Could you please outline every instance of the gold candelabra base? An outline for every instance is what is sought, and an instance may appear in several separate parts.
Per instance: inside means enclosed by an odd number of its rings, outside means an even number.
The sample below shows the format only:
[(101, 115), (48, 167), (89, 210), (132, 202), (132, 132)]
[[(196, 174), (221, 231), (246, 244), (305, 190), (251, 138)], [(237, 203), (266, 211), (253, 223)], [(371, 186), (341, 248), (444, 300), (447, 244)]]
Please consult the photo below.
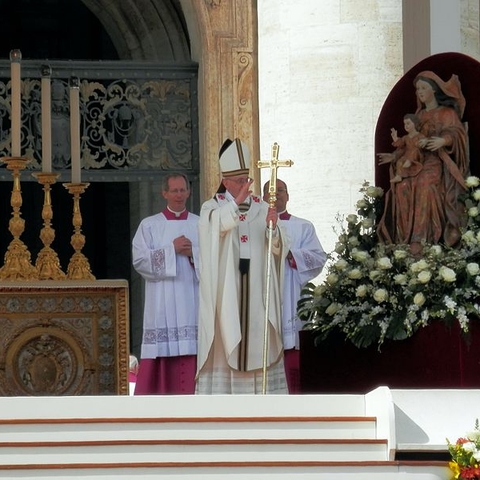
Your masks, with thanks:
[(20, 184), (20, 171), (24, 170), (29, 160), (22, 157), (6, 157), (1, 160), (6, 164), (6, 168), (12, 171), (13, 183), (13, 187), (11, 196), (12, 216), (9, 222), (9, 230), (13, 237), (4, 257), (4, 264), (0, 270), (0, 280), (13, 281), (37, 280), (39, 278), (37, 268), (31, 264), (31, 254), (26, 246), (20, 238), (25, 228), (25, 221), (21, 217), (20, 209), (22, 204), (22, 200)]
[(81, 196), (89, 185), (89, 183), (66, 183), (64, 185), (73, 197), (73, 217), (72, 221), (74, 228), (74, 232), (71, 238), (71, 244), (75, 251), (70, 260), (67, 271), (67, 278), (73, 280), (95, 280), (95, 276), (91, 272), (90, 266), (88, 260), (81, 251), (85, 244), (85, 236), (81, 233), (82, 219), (80, 207), (80, 198)]
[(51, 185), (54, 184), (59, 175), (55, 173), (34, 173), (33, 175), (43, 187), (44, 193), (44, 202), (42, 210), (42, 218), (44, 222), (43, 227), (40, 233), (40, 237), (44, 246), (40, 251), (37, 257), (35, 266), (37, 268), (40, 280), (62, 280), (66, 278), (66, 274), (62, 271), (57, 253), (51, 248), (55, 235), (55, 231), (51, 226), (51, 221), (53, 217), (53, 212), (51, 198)]

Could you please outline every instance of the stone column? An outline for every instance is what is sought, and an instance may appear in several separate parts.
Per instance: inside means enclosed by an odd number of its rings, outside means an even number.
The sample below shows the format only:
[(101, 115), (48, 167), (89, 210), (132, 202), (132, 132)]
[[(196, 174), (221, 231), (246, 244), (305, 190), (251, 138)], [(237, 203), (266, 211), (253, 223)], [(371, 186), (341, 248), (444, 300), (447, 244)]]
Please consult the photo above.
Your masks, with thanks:
[[(249, 145), (253, 161), (259, 159), (258, 97), (257, 0), (208, 0), (192, 2), (188, 0), (180, 0), (188, 26), (192, 48), (192, 58), (199, 63), (199, 132), (201, 173), (201, 196), (202, 200), (211, 196), (217, 188), (220, 180), (218, 164), (218, 152), (225, 139), (241, 138)], [(255, 167), (252, 171), (254, 177), (259, 178), (258, 171)]]

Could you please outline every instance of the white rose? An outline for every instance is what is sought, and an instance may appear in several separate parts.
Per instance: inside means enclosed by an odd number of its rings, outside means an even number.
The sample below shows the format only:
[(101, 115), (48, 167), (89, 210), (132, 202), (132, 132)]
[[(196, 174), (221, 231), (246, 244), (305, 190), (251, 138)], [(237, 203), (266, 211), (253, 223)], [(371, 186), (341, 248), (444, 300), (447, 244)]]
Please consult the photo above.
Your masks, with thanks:
[(468, 209), (468, 215), (471, 217), (475, 217), (479, 215), (479, 211), (478, 207), (472, 207)]
[(381, 289), (378, 289), (374, 292), (373, 297), (379, 303), (387, 300), (388, 296), (388, 292), (384, 289), (380, 288)]
[(326, 278), (327, 283), (331, 285), (333, 285), (337, 283), (339, 279), (338, 275), (337, 275), (333, 273), (331, 274), (329, 274)]
[(358, 219), (357, 215), (353, 214), (349, 214), (346, 218), (346, 221), (349, 223), (356, 224), (358, 220)]
[(429, 282), (431, 278), (432, 275), (430, 271), (426, 270), (422, 270), (417, 276), (418, 279), (420, 283), (425, 284)]
[[(478, 239), (480, 242), (480, 238), (477, 238), (475, 232), (471, 230), (469, 230), (462, 234), (462, 239), (467, 243), (473, 244), (477, 242)], [(479, 234), (480, 236), (480, 231)]]
[(473, 263), (468, 263), (466, 267), (467, 272), (472, 276), (477, 275), (480, 273), (480, 267), (478, 263), (475, 263), (471, 262)]
[(440, 245), (434, 245), (432, 246), (431, 246), (430, 250), (434, 256), (440, 256), (442, 253), (442, 249)]
[(331, 303), (327, 308), (325, 311), (326, 314), (332, 316), (340, 309), (340, 305), (337, 303)]
[(351, 254), (353, 259), (359, 262), (361, 262), (365, 261), (368, 257), (369, 256), (368, 252), (360, 250), (354, 249), (353, 249)]
[(366, 191), (366, 194), (371, 197), (376, 198), (378, 197), (379, 198), (383, 196), (383, 189), (379, 187), (369, 186)]
[(345, 270), (348, 266), (349, 265), (347, 261), (344, 259), (340, 259), (334, 264), (334, 268), (339, 271)]
[(424, 259), (420, 260), (411, 264), (410, 269), (415, 273), (419, 272), (428, 268), (429, 265), (428, 264)]
[(378, 259), (376, 263), (379, 269), (384, 270), (386, 270), (392, 268), (392, 264), (389, 258), (387, 257), (382, 257)]
[(420, 292), (415, 295), (413, 300), (415, 305), (420, 306), (421, 306), (425, 303), (426, 299), (423, 293)]
[(359, 245), (359, 243), (360, 243), (358, 238), (353, 236), (348, 238), (348, 243), (351, 247), (355, 247)]
[(463, 444), (462, 445), (462, 449), (467, 452), (474, 452), (477, 450), (476, 446), (474, 442), (467, 442)]
[(473, 193), (473, 198), (477, 201), (479, 201), (480, 199), (480, 189), (476, 189)]
[(407, 253), (405, 250), (395, 250), (393, 254), (395, 259), (400, 260), (406, 258), (408, 254)]
[(467, 187), (469, 188), (476, 187), (480, 185), (480, 180), (478, 177), (474, 176), (469, 176), (465, 181)]
[(356, 208), (359, 209), (364, 208), (368, 205), (365, 199), (360, 199), (356, 204)]
[(448, 267), (443, 266), (439, 269), (439, 273), (442, 279), (446, 282), (450, 283), (455, 281), (456, 279), (456, 274), (452, 269)]
[(396, 274), (394, 277), (395, 284), (396, 283), (400, 285), (405, 285), (407, 282), (407, 276), (403, 274)]
[(347, 273), (348, 278), (353, 279), (358, 279), (362, 278), (363, 275), (360, 269), (356, 268), (355, 268), (350, 271)]
[(374, 281), (379, 277), (381, 276), (381, 272), (377, 270), (371, 270), (369, 274), (369, 278)]
[(335, 245), (335, 249), (334, 249), (336, 253), (341, 254), (343, 253), (345, 249), (345, 245), (343, 243), (339, 242), (338, 241)]
[(480, 463), (480, 451), (477, 451), (472, 454), (472, 455), (478, 463), (479, 461)]
[(320, 284), (322, 285), (319, 285), (315, 288), (313, 293), (315, 297), (316, 296), (321, 296), (326, 292), (327, 288), (324, 284)]
[(373, 227), (374, 223), (372, 219), (370, 218), (364, 218), (361, 223), (363, 228), (368, 229), (372, 227)]
[(367, 293), (368, 289), (366, 285), (359, 285), (356, 290), (356, 296), (359, 297), (364, 297)]

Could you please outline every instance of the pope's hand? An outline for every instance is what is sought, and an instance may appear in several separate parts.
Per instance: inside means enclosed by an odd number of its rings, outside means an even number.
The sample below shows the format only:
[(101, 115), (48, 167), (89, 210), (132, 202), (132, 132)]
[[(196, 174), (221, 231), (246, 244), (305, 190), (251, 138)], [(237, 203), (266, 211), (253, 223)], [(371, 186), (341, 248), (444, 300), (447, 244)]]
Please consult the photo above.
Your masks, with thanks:
[(251, 184), (253, 183), (253, 179), (252, 178), (248, 178), (248, 180), (244, 183), (243, 183), (241, 188), (238, 194), (235, 198), (235, 202), (239, 205), (245, 201), (252, 193), (250, 189)]
[(275, 207), (269, 207), (268, 210), (266, 220), (267, 226), (270, 226), (270, 221), (272, 224), (272, 228), (275, 229), (277, 224), (278, 216), (277, 211)]

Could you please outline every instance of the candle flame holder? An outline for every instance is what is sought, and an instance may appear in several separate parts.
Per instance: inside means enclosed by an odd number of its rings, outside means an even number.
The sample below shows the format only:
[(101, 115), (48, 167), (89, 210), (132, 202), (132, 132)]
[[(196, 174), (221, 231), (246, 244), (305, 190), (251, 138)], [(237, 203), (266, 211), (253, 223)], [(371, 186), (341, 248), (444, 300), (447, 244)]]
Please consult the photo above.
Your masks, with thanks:
[(5, 254), (3, 267), (0, 270), (0, 280), (20, 281), (35, 280), (39, 278), (37, 268), (31, 264), (31, 255), (28, 249), (20, 237), (24, 231), (25, 227), (25, 220), (21, 218), (21, 214), (22, 198), (20, 184), (20, 171), (24, 170), (29, 160), (22, 157), (4, 157), (1, 161), (6, 164), (7, 169), (12, 171), (13, 181), (13, 187), (11, 196), (12, 216), (9, 222), (9, 230), (13, 237), (13, 239), (9, 245)]
[(43, 187), (44, 193), (44, 202), (42, 210), (43, 228), (41, 229), (40, 236), (44, 246), (40, 251), (37, 257), (35, 266), (37, 268), (40, 280), (62, 280), (66, 279), (66, 275), (61, 268), (57, 253), (49, 246), (53, 243), (55, 236), (55, 231), (51, 226), (51, 221), (53, 217), (53, 212), (51, 198), (51, 185), (55, 183), (60, 174), (53, 173), (43, 173), (34, 173), (33, 175)]
[(67, 278), (73, 280), (95, 280), (95, 276), (91, 272), (90, 266), (88, 261), (84, 254), (81, 251), (85, 244), (85, 236), (81, 233), (82, 219), (80, 207), (80, 198), (81, 196), (89, 185), (89, 183), (65, 183), (64, 185), (73, 197), (73, 217), (72, 221), (74, 228), (74, 232), (71, 238), (71, 244), (75, 251), (70, 260), (67, 271)]

